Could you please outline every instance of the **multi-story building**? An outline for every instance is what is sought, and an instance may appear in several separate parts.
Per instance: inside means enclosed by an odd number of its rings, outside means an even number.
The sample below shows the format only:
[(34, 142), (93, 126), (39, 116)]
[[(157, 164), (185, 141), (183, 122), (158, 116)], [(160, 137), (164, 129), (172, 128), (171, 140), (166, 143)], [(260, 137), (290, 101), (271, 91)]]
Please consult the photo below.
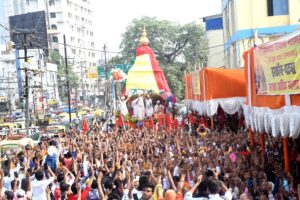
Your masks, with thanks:
[(210, 67), (218, 67), (216, 68), (224, 67), (225, 65), (223, 39), (223, 27), (222, 16), (223, 15), (219, 14), (218, 15), (208, 16), (203, 18), (203, 22), (205, 22), (206, 37), (208, 41), (208, 55), (207, 66)]
[(300, 11), (300, 0), (223, 0), (222, 3), (223, 23), (225, 46), (224, 44), (226, 65), (227, 68), (236, 68), (243, 67), (243, 61), (242, 56), (244, 51), (255, 45), (259, 45), (259, 44), (274, 40), (283, 35), (294, 31), (299, 27)]
[(93, 25), (93, 12), (91, 2), (90, 0), (50, 0), (48, 3), (49, 25), (52, 31), (58, 31), (57, 34), (51, 36), (52, 45), (51, 43), (52, 50), (58, 49), (63, 56), (62, 42), (63, 44), (63, 35), (66, 35), (66, 42), (68, 45), (67, 52), (68, 50), (68, 57), (74, 58), (74, 69), (80, 79), (81, 86), (79, 89), (79, 94), (82, 100), (86, 100), (84, 98), (95, 95), (95, 89), (96, 81), (87, 77), (89, 67), (96, 66), (97, 63), (96, 52), (92, 50), (96, 49), (95, 48), (95, 43)]
[[(46, 11), (46, 17), (48, 28), (49, 49), (54, 51), (57, 50), (64, 58), (63, 35), (67, 36), (66, 37), (68, 61), (74, 65), (73, 68), (79, 78), (82, 87), (78, 88), (80, 99), (83, 99), (96, 94), (96, 80), (88, 79), (87, 75), (89, 67), (96, 66), (97, 62), (95, 47), (95, 43), (93, 25), (93, 12), (91, 2), (91, 0), (13, 0), (0, 0), (0, 23), (6, 27), (9, 27), (8, 17), (14, 15), (23, 14), (29, 12), (44, 10)], [(4, 49), (3, 44), (9, 41), (9, 32), (2, 27), (0, 30), (2, 41), (2, 50)]]
[[(45, 62), (46, 63), (41, 62), (40, 55), (41, 57), (40, 51), (34, 49), (32, 50), (28, 50), (28, 56), (31, 57), (29, 63), (30, 63), (29, 72), (29, 85), (30, 89), (29, 98), (29, 110), (34, 110), (35, 109), (41, 113), (42, 110), (38, 110), (38, 105), (41, 105), (44, 109), (48, 108), (47, 104), (48, 100), (59, 100), (58, 90), (57, 71), (57, 65), (51, 63)], [(6, 97), (11, 104), (12, 111), (20, 106), (20, 99), (18, 93), (18, 78), (15, 61), (16, 59), (15, 55), (7, 51), (3, 51), (0, 60), (0, 97)], [(24, 50), (19, 50), (19, 56), (22, 57), (24, 56)], [(21, 80), (24, 84), (24, 72), (21, 76)], [(24, 85), (21, 90), (23, 90), (21, 96), (25, 95), (24, 94)], [(25, 68), (24, 64), (20, 66), (21, 70)], [(36, 100), (39, 99), (39, 101)]]

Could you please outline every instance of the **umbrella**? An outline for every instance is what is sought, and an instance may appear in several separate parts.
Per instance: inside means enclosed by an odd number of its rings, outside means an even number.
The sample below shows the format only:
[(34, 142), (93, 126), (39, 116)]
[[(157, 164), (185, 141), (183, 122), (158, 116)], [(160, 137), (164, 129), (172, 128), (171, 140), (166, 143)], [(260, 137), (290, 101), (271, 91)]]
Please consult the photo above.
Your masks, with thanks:
[(96, 116), (100, 116), (104, 111), (101, 109), (97, 109), (92, 113)]
[(84, 110), (78, 112), (78, 116), (81, 116), (86, 114), (86, 111), (82, 111)]
[(80, 110), (89, 111), (92, 109), (88, 107), (84, 107)]
[(176, 103), (176, 99), (174, 95), (170, 92), (165, 92), (160, 95), (160, 96), (168, 102)]
[(174, 95), (171, 96), (170, 95), (167, 99), (167, 103), (168, 102), (176, 103), (176, 99)]
[(167, 100), (167, 98), (173, 95), (171, 92), (163, 92), (165, 93), (161, 93), (160, 95), (163, 99)]
[(57, 116), (62, 117), (68, 117), (70, 115), (68, 113), (64, 112), (62, 113), (61, 113)]
[[(62, 117), (62, 121), (68, 121), (69, 119), (69, 115), (67, 112), (66, 115), (64, 114), (61, 116), (59, 117)], [(71, 117), (72, 119), (76, 118), (76, 114), (75, 113), (71, 113)]]

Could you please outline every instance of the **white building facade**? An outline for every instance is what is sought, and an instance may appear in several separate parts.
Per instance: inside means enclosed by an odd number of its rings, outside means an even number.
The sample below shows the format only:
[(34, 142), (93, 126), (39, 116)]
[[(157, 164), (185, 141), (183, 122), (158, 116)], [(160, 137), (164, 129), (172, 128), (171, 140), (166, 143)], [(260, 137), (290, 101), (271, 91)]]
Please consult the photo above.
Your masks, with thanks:
[(78, 89), (80, 100), (84, 102), (88, 102), (90, 97), (94, 96), (97, 92), (96, 88), (97, 84), (96, 80), (88, 78), (88, 69), (97, 65), (97, 58), (95, 50), (95, 37), (93, 27), (93, 14), (92, 5), (90, 0), (49, 0), (48, 5), (49, 23), (51, 31), (54, 33), (51, 37), (51, 49), (58, 49), (61, 55), (64, 55), (64, 50), (62, 45), (63, 41), (63, 35), (66, 35), (67, 51), (68, 57), (73, 59), (74, 66), (73, 68), (79, 78), (80, 86)]
[(213, 67), (220, 68), (225, 66), (224, 47), (223, 32), (223, 28), (222, 15), (221, 14), (217, 15), (209, 16), (202, 18), (205, 23), (206, 37), (208, 41), (208, 57), (207, 66), (209, 67)]
[[(50, 52), (56, 50), (64, 57), (63, 35), (66, 35), (67, 50), (68, 62), (73, 64), (73, 69), (78, 77), (81, 87), (78, 88), (78, 93), (81, 100), (88, 101), (90, 96), (94, 96), (97, 92), (97, 84), (96, 80), (90, 79), (87, 76), (89, 67), (96, 66), (97, 64), (97, 57), (95, 51), (95, 43), (93, 27), (93, 12), (91, 2), (90, 0), (0, 0), (0, 24), (4, 26), (0, 28), (1, 46), (0, 50), (4, 51), (2, 55), (6, 55), (5, 48), (6, 43), (10, 40), (9, 31), (4, 28), (5, 27), (9, 28), (9, 16), (44, 10), (46, 11), (46, 18), (47, 22), (49, 46)], [(5, 62), (0, 62), (0, 68), (6, 69), (11, 68), (14, 70), (16, 69), (15, 65), (10, 65), (10, 67), (5, 66)], [(51, 94), (57, 93), (57, 88), (55, 88), (56, 92), (52, 91), (47, 93)], [(45, 65), (45, 62), (41, 60), (41, 64)], [(57, 101), (58, 99), (58, 95), (56, 95)]]
[[(48, 101), (54, 99), (59, 100), (58, 88), (57, 73), (57, 65), (50, 63), (44, 62), (46, 63), (41, 62), (40, 56), (41, 54), (39, 50), (32, 49), (34, 50), (28, 50), (29, 62), (29, 109), (37, 111), (41, 113), (48, 109)], [(15, 51), (13, 52), (3, 51), (1, 55), (0, 62), (0, 95), (1, 99), (8, 100), (11, 104), (11, 110), (13, 111), (21, 107), (20, 102), (18, 86), (18, 73), (16, 69), (15, 55)], [(25, 80), (24, 69), (25, 65), (23, 60), (20, 60), (20, 66), (21, 80), (23, 84), (21, 93), (22, 91), (21, 97), (24, 93), (24, 84)], [(19, 50), (19, 56), (22, 57), (24, 56), (24, 50)]]

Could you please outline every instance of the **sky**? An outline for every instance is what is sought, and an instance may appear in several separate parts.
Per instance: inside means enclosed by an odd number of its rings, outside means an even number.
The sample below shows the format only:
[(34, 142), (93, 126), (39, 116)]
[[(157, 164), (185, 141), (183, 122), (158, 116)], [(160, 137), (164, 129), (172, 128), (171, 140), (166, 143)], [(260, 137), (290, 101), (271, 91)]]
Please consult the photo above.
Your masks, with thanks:
[(94, 18), (95, 16), (94, 24), (95, 28), (96, 42), (99, 48), (106, 44), (109, 51), (119, 51), (119, 45), (122, 39), (121, 35), (125, 32), (127, 25), (135, 18), (140, 18), (143, 16), (156, 17), (160, 20), (167, 20), (183, 24), (195, 21), (200, 24), (202, 21), (202, 17), (208, 16), (221, 13), (221, 0), (152, 0), (148, 1), (138, 0), (94, 0)]

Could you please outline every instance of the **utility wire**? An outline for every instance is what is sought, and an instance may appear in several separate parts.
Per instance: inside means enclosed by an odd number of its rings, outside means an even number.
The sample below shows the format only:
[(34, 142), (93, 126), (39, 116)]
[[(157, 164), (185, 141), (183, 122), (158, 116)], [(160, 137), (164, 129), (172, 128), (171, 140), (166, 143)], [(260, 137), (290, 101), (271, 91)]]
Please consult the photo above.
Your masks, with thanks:
[[(78, 46), (69, 44), (66, 45), (69, 47), (70, 47), (83, 50), (87, 50), (91, 51), (104, 53), (105, 51), (103, 50), (96, 49), (83, 47)], [(224, 46), (227, 44), (220, 44), (218, 45), (207, 47), (202, 48), (197, 51), (201, 51), (215, 48)], [(120, 54), (123, 52), (117, 51), (107, 51), (105, 52), (108, 53), (116, 54)], [(11, 29), (4, 26), (5, 25), (0, 24), (0, 26), (4, 27), (6, 30), (15, 32), (16, 34), (17, 32)], [(62, 43), (58, 42), (54, 42), (49, 39), (48, 38), (48, 42), (52, 42), (54, 44), (65, 45)], [(41, 38), (34, 35), (33, 37), (35, 37), (37, 39), (41, 39)], [(240, 42), (239, 40), (238, 42)]]

